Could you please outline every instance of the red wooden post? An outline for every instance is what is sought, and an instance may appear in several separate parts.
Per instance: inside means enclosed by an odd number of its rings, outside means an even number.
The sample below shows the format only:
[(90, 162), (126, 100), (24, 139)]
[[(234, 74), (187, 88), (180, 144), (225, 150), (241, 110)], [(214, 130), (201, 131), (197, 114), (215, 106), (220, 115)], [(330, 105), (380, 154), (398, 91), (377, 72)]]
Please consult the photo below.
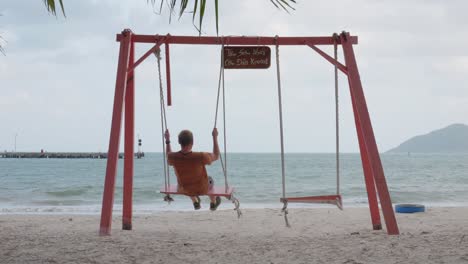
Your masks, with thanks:
[[(368, 196), (368, 200), (371, 217), (372, 224), (374, 230), (381, 230), (382, 228), (376, 192), (375, 185), (374, 176), (367, 153), (364, 140), (363, 135), (361, 124), (357, 115), (355, 114), (355, 123), (357, 132), (360, 151), (363, 169), (366, 187), (366, 189)], [(352, 93), (351, 98), (353, 108), (353, 112), (357, 114), (356, 104)]]
[(119, 61), (117, 72), (116, 85), (114, 99), (113, 112), (108, 154), (104, 189), (100, 225), (100, 235), (110, 235), (112, 219), (112, 210), (114, 198), (115, 181), (117, 169), (117, 164), (119, 152), (119, 146), (123, 108), (123, 104), (127, 80), (127, 71), (129, 59), (131, 36), (131, 30), (125, 30), (122, 32), (123, 38), (120, 45)]
[(350, 88), (350, 91), (355, 102), (355, 114), (360, 122), (363, 142), (366, 149), (367, 159), (366, 163), (372, 168), (372, 170), (380, 201), (386, 225), (388, 234), (394, 235), (399, 234), (398, 226), (396, 220), (393, 209), (390, 196), (386, 182), (384, 173), (374, 135), (371, 122), (366, 103), (355, 57), (352, 45), (352, 43), (348, 40), (350, 37), (349, 33), (342, 33), (341, 37), (345, 60), (348, 71), (348, 76)]
[[(122, 228), (124, 230), (132, 230), (132, 197), (133, 183), (134, 161), (134, 137), (135, 139), (134, 130), (134, 90), (135, 76), (134, 71), (127, 72), (127, 84), (125, 96), (125, 121), (124, 164), (123, 198), (123, 205)], [(134, 41), (131, 44), (129, 59), (129, 65), (133, 65), (134, 61)]]
[(165, 53), (166, 59), (165, 57), (166, 67), (166, 71), (167, 89), (167, 105), (170, 106), (172, 105), (171, 86), (170, 67), (170, 58), (169, 45), (166, 41), (165, 46)]
[(371, 217), (372, 224), (373, 226), (373, 230), (381, 230), (382, 228), (378, 203), (374, 178), (374, 174), (370, 165), (370, 161), (366, 150), (362, 132), (360, 126), (356, 129), (360, 131), (358, 133), (358, 137), (360, 148), (361, 158), (363, 166), (364, 175), (365, 179), (366, 189), (368, 196), (368, 200)]

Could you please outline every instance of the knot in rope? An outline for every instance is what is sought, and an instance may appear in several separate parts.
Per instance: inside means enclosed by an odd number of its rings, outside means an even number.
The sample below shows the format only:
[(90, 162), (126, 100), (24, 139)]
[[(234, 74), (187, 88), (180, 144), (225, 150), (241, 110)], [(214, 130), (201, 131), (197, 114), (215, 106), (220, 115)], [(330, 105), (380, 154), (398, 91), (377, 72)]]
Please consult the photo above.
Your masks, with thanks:
[(288, 203), (287, 199), (282, 199), (283, 201), (283, 208), (281, 210), (284, 215), (285, 223), (286, 223), (286, 227), (291, 227), (289, 223), (287, 215), (288, 215), (288, 210), (287, 205), (288, 207)]
[(160, 49), (159, 47), (154, 51), (154, 55), (155, 55), (157, 59), (159, 64), (160, 64), (161, 58)]
[(231, 194), (231, 197), (230, 195), (229, 200), (231, 200), (235, 207), (234, 209), (237, 213), (238, 218), (240, 218), (242, 214), (242, 213), (240, 209), (240, 203), (238, 199), (233, 195), (235, 194)]
[(337, 43), (340, 37), (338, 33), (334, 32), (336, 33), (333, 33), (332, 37), (335, 43)]

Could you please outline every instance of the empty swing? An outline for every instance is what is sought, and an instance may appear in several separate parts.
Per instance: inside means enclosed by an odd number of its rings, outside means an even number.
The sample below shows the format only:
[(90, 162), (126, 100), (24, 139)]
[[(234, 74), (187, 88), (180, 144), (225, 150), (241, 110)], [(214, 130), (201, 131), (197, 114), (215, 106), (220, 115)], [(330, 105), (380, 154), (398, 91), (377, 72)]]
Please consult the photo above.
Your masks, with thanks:
[[(288, 203), (311, 203), (332, 204), (337, 206), (341, 210), (343, 209), (342, 204), (342, 198), (340, 192), (340, 171), (339, 148), (339, 115), (338, 92), (338, 68), (335, 64), (334, 71), (335, 95), (335, 121), (336, 143), (336, 193), (334, 194), (315, 196), (291, 197), (286, 197), (286, 180), (284, 150), (283, 122), (282, 113), (281, 81), (280, 76), (279, 53), (279, 45), (276, 43), (276, 57), (277, 79), (278, 95), (279, 111), (281, 154), (282, 182), (282, 197), (279, 201), (283, 203), (282, 213), (283, 211), (287, 227), (289, 224), (287, 217), (288, 211), (287, 209)], [(334, 34), (334, 59), (338, 61), (337, 42), (338, 35)]]
[[(223, 110), (223, 152), (220, 156), (220, 162), (224, 177), (224, 186), (212, 186), (205, 195), (225, 197), (233, 203), (238, 216), (239, 218), (242, 213), (240, 209), (240, 202), (234, 195), (234, 187), (229, 186), (227, 176), (227, 162), (226, 139), (226, 118), (225, 99), (224, 68), (223, 63), (221, 63), (218, 83), (214, 128), (217, 126), (218, 113), (221, 90), (222, 90)], [(165, 104), (160, 64), (161, 58), (160, 53), (160, 49), (158, 49), (154, 52), (157, 59), (158, 70), (160, 97), (161, 126), (163, 149), (164, 186), (160, 189), (160, 193), (165, 194), (164, 201), (170, 202), (174, 201), (171, 195), (184, 195), (184, 193), (179, 191), (178, 184), (170, 184), (170, 173), (166, 150), (164, 147), (164, 132), (168, 128), (167, 124)], [(223, 61), (223, 51), (221, 54), (221, 62)]]

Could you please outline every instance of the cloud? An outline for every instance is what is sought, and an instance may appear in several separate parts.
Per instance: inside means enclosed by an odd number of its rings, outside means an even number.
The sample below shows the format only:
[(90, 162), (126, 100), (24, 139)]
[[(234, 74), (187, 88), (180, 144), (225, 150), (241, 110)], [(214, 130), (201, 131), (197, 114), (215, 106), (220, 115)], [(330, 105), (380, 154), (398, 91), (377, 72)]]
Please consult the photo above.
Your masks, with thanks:
[[(468, 29), (465, 11), (468, 4), (463, 1), (375, 1), (365, 0), (323, 1), (300, 1), (291, 15), (279, 10), (266, 1), (221, 1), (220, 35), (273, 35), (287, 36), (330, 35), (343, 29), (359, 36), (359, 43), (355, 48), (362, 80), (379, 148), (384, 151), (412, 136), (453, 123), (468, 123), (467, 60)], [(7, 0), (0, 8), (1, 35), (8, 41), (6, 57), (0, 57), (0, 101), (2, 129), (0, 133), (0, 148), (10, 148), (15, 133), (19, 131), (19, 150), (80, 151), (107, 150), (117, 65), (118, 46), (114, 35), (127, 27), (140, 34), (197, 35), (190, 13), (169, 24), (167, 11), (158, 16), (145, 1), (129, 1), (91, 0), (66, 2), (67, 18), (49, 16), (40, 0), (34, 2)], [(334, 152), (334, 102), (333, 67), (308, 47), (280, 47), (286, 143), (286, 150), (296, 152)], [(266, 70), (226, 70), (228, 146), (230, 151), (279, 152), (278, 108), (275, 67)], [(219, 68), (220, 47), (174, 45), (171, 49), (171, 62), (174, 106), (168, 109), (169, 125), (174, 136), (182, 127), (194, 129), (199, 149), (211, 149), (210, 134), (213, 124)], [(151, 57), (140, 65), (136, 73), (136, 130), (143, 138), (145, 151), (161, 151), (157, 71), (155, 58)], [(340, 117), (342, 148), (344, 152), (356, 152), (358, 148), (347, 81), (340, 75)], [(208, 5), (203, 32), (215, 36), (213, 5)], [(151, 45), (139, 45), (136, 50), (137, 56), (143, 54)], [(331, 47), (322, 47), (326, 51), (332, 53)]]

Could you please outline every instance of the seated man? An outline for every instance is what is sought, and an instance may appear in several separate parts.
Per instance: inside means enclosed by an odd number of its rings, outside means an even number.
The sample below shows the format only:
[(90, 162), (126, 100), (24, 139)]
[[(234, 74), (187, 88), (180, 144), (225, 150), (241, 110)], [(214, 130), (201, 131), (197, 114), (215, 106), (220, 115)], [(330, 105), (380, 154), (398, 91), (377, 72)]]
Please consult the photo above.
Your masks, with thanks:
[[(196, 210), (201, 208), (199, 195), (206, 195), (210, 187), (210, 181), (205, 166), (210, 164), (219, 158), (220, 154), (217, 137), (218, 137), (218, 132), (216, 128), (214, 128), (212, 133), (213, 139), (213, 153), (199, 152), (192, 152), (193, 142), (193, 135), (191, 131), (187, 130), (181, 131), (178, 136), (178, 141), (181, 146), (181, 150), (177, 152), (172, 152), (170, 142), (170, 135), (167, 129), (165, 133), (166, 145), (168, 164), (174, 167), (178, 182), (178, 191), (190, 197)], [(215, 211), (221, 202), (221, 197), (210, 196), (210, 210)]]

